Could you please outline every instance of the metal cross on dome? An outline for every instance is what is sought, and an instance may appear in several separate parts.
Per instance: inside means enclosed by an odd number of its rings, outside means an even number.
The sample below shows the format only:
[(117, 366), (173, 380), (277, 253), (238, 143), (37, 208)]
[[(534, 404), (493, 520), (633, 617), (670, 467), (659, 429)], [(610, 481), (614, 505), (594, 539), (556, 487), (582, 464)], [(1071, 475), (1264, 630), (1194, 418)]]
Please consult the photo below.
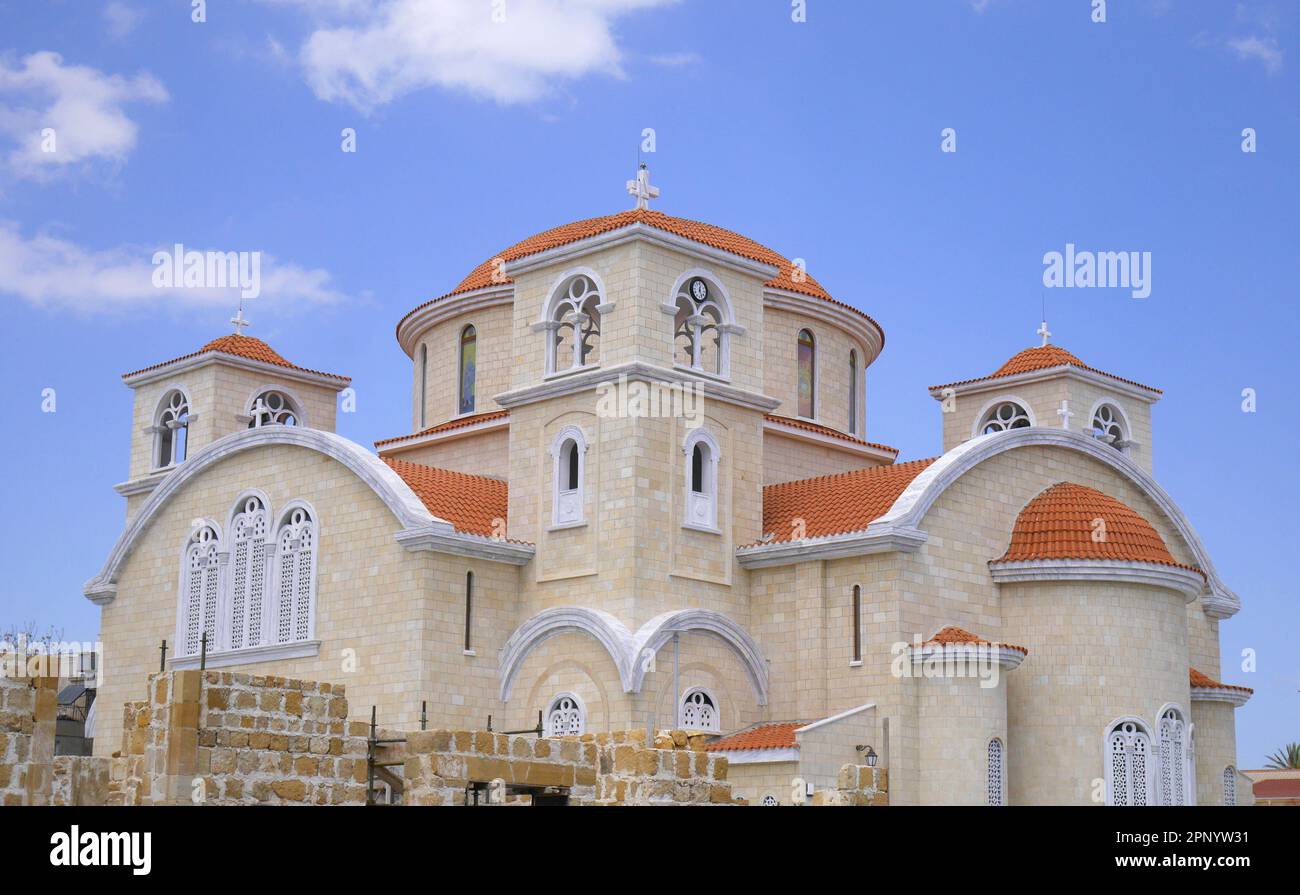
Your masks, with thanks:
[(648, 169), (646, 163), (641, 163), (635, 179), (627, 181), (627, 192), (636, 199), (635, 209), (640, 210), (647, 210), (649, 206), (649, 200), (658, 198), (660, 194), (660, 188), (650, 185)]

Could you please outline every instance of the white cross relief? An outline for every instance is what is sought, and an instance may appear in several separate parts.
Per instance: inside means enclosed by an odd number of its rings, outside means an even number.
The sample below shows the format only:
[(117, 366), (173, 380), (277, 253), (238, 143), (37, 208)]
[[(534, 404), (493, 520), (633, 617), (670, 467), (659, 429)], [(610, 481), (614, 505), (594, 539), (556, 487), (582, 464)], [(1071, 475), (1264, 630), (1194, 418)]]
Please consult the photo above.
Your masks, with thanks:
[(250, 412), (254, 427), (259, 427), (269, 424), (271, 413), (270, 409), (264, 403), (262, 397), (259, 396), (255, 401)]
[(627, 192), (636, 199), (635, 209), (644, 210), (649, 209), (649, 200), (658, 198), (660, 194), (660, 188), (650, 185), (647, 165), (642, 163), (639, 168), (635, 179), (627, 181)]
[(251, 325), (251, 322), (242, 317), (242, 305), (241, 305), (235, 317), (231, 318), (229, 322), (235, 326), (235, 334), (242, 335), (242, 329)]
[(1044, 319), (1036, 332), (1042, 339), (1042, 343), (1041, 347), (1046, 347), (1052, 334), (1048, 329), (1047, 323)]
[(1062, 421), (1062, 428), (1066, 429), (1070, 429), (1070, 419), (1076, 414), (1069, 410), (1069, 405), (1068, 400), (1062, 400), (1060, 408), (1057, 411), (1058, 416), (1060, 416)]

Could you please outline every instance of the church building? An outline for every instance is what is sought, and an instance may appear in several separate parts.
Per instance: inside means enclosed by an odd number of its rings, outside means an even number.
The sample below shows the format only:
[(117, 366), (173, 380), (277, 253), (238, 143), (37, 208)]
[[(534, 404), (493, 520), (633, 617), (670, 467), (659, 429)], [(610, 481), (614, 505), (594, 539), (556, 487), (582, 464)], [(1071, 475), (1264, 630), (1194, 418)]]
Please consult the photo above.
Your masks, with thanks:
[(891, 804), (1234, 804), (1237, 790), (1234, 713), (1251, 691), (1222, 682), (1219, 625), (1241, 608), (1181, 509), (1153, 476), (1155, 388), (1094, 368), (1040, 331), (1035, 343), (986, 373), (929, 389), (944, 429), (938, 456), (903, 461), (868, 428), (870, 369), (886, 344), (882, 326), (781, 255), (738, 233), (649, 209), (657, 194), (644, 167), (628, 185), (634, 209), (555, 227), (495, 253), (396, 323), (396, 341), (411, 362), (409, 382), (368, 385), (411, 389), (410, 430), (366, 447), (335, 434), (337, 406), (350, 378), (297, 365), (242, 328), (186, 354), (124, 375), (134, 399), (124, 530), (84, 594), (102, 609), (103, 677), (94, 749), (107, 756), (121, 739), (121, 704), (138, 697), (167, 640), (166, 667), (220, 669), (345, 684), (355, 718), (414, 731), (425, 706), (429, 727), (524, 731), (539, 722), (554, 737), (638, 729), (686, 731), (729, 758), (730, 783), (753, 804), (786, 804), (831, 786), (844, 763), (886, 767)]

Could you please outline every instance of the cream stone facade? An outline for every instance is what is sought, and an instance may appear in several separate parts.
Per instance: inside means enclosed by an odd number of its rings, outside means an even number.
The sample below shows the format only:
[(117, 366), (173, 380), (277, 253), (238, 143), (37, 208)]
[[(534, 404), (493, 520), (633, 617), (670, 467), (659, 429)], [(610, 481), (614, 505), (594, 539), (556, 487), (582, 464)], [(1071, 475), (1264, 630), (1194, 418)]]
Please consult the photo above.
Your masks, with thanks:
[[(524, 730), (541, 721), (548, 736), (686, 728), (729, 757), (732, 791), (753, 803), (844, 798), (843, 766), (870, 767), (870, 785), (849, 781), (861, 804), (1223, 803), (1225, 770), (1236, 766), (1233, 712), (1249, 692), (1220, 683), (1219, 623), (1240, 609), (1185, 516), (1152, 476), (1152, 389), (1093, 369), (1045, 339), (993, 375), (931, 390), (944, 415), (943, 456), (896, 465), (897, 451), (869, 440), (882, 424), (868, 413), (868, 369), (884, 347), (883, 329), (774, 252), (732, 232), (640, 209), (544, 232), (488, 259), (454, 289), (399, 321), (397, 340), (412, 361), (411, 432), (365, 448), (334, 434), (336, 403), (350, 381), (295, 366), (249, 335), (226, 336), (187, 356), (125, 376), (135, 393), (126, 528), (85, 595), (102, 607), (103, 705), (129, 702), (168, 644), (164, 671), (199, 668), (346, 684), (352, 721), (376, 715), (390, 729), (416, 730), (424, 707), (430, 728)], [(97, 755), (122, 741), (121, 712), (102, 711), (95, 725)], [(1075, 551), (1055, 554), (1034, 540), (1040, 507)], [(1194, 667), (1216, 685), (1195, 687)], [(273, 418), (283, 398), (293, 417)]]

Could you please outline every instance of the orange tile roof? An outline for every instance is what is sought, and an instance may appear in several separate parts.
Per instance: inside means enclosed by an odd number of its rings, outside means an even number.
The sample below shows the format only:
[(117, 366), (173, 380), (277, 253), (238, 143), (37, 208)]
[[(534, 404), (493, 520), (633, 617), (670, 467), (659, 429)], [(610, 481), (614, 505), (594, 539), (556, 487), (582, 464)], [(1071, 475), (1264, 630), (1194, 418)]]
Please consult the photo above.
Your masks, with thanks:
[(1253, 794), (1256, 799), (1300, 799), (1300, 779), (1289, 778), (1271, 779), (1253, 781)]
[(1065, 366), (1069, 366), (1095, 373), (1120, 382), (1138, 387), (1157, 394), (1162, 394), (1161, 390), (1097, 369), (1086, 364), (1075, 355), (1062, 347), (1050, 344), (1046, 346), (1031, 347), (1016, 354), (994, 372), (986, 376), (963, 380), (942, 385), (931, 386), (931, 390), (953, 387), (1031, 372)]
[[(1063, 559), (1139, 561), (1199, 570), (1177, 562), (1154, 527), (1138, 513), (1118, 500), (1094, 489), (1070, 482), (1060, 482), (1044, 490), (1024, 507), (1015, 521), (1009, 547), (1005, 554), (992, 563)], [(1104, 527), (1094, 525), (1097, 519), (1104, 520)], [(1095, 538), (1095, 533), (1104, 531), (1104, 538)]]
[(1213, 679), (1193, 667), (1189, 669), (1189, 683), (1192, 688), (1217, 689), (1224, 689), (1253, 694), (1252, 688), (1226, 684)]
[(510, 415), (506, 410), (486, 412), (463, 417), (439, 424), (415, 433), (390, 438), (374, 442), (376, 448), (395, 443), (472, 426), (489, 421), (506, 418)]
[(812, 722), (785, 722), (763, 723), (727, 736), (722, 737), (706, 745), (706, 751), (730, 751), (760, 749), (778, 749), (799, 748), (794, 732)]
[(592, 218), (567, 224), (538, 233), (496, 254), (473, 269), (452, 292), (420, 305), (408, 313), (406, 317), (447, 297), (491, 286), (513, 282), (509, 277), (493, 278), (498, 262), (510, 262), (638, 223), (755, 261), (777, 267), (779, 272), (765, 284), (771, 287), (826, 300), (864, 317), (880, 332), (883, 346), (884, 331), (875, 320), (852, 306), (836, 300), (811, 276), (804, 275), (801, 282), (794, 281), (794, 264), (780, 254), (740, 234), (708, 224), (670, 216), (657, 211), (635, 209), (616, 214)]
[(885, 514), (914, 478), (936, 459), (931, 458), (764, 486), (763, 491), (763, 533), (776, 536), (764, 544), (794, 540), (794, 519), (802, 519), (805, 539), (864, 530), (875, 519)]
[(897, 449), (883, 444), (870, 442), (864, 440), (829, 427), (804, 420), (772, 414), (766, 414), (765, 419), (778, 423), (814, 433), (896, 454), (900, 453)]
[(230, 334), (214, 339), (195, 352), (122, 375), (124, 379), (161, 368), (211, 352), (229, 355), (294, 370), (333, 378), (345, 382), (351, 382), (350, 377), (310, 369), (293, 364), (287, 360), (263, 341), (254, 337), (238, 334)]
[(487, 537), (495, 536), (494, 520), (506, 520), (508, 513), (508, 484), (503, 481), (390, 458), (382, 458), (411, 488), (432, 514), (451, 523), (456, 531)]
[(995, 646), (1016, 651), (1027, 654), (1028, 650), (1024, 647), (1005, 643), (996, 643), (983, 639), (964, 629), (954, 626), (946, 626), (922, 645), (945, 645), (956, 644), (965, 645), (970, 644), (984, 646)]

